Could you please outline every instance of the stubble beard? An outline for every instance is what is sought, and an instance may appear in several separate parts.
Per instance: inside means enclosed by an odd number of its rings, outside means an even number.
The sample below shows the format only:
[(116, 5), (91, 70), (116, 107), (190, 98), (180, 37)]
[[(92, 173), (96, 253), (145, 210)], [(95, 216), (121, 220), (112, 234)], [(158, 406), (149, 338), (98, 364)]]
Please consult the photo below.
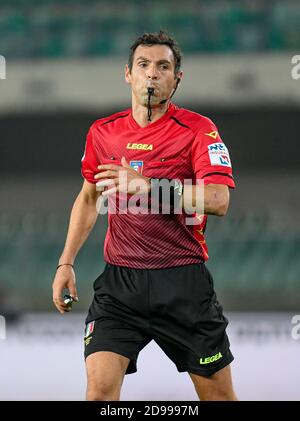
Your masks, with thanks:
[[(160, 101), (162, 100), (158, 97), (157, 96), (151, 95), (150, 102), (151, 107), (156, 107), (160, 106)], [(146, 93), (141, 95), (141, 101), (143, 105), (143, 106), (148, 107), (148, 96)]]

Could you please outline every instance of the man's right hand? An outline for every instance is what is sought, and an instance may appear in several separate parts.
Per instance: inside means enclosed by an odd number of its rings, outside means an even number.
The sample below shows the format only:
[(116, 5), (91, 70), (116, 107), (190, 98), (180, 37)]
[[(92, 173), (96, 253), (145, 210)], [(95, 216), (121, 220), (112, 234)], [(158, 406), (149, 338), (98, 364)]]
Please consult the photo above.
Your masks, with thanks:
[(73, 266), (65, 265), (59, 267), (56, 272), (56, 274), (52, 285), (53, 293), (53, 300), (54, 304), (60, 313), (63, 314), (70, 311), (70, 307), (66, 304), (64, 302), (62, 297), (62, 293), (64, 289), (68, 289), (69, 293), (75, 301), (78, 301), (76, 286), (76, 280), (74, 271), (72, 267)]

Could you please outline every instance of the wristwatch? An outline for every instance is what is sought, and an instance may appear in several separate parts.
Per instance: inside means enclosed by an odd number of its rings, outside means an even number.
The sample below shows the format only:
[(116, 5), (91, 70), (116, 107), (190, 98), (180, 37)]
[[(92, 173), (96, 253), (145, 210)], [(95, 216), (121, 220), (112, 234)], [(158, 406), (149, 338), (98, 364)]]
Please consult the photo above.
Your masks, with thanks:
[[(164, 181), (168, 181), (170, 187), (170, 192), (169, 199), (171, 203), (175, 204), (179, 202), (181, 197), (183, 194), (183, 184), (180, 180), (176, 179), (158, 178), (150, 178), (150, 188), (152, 192), (159, 190), (161, 189), (159, 188), (164, 186)], [(159, 196), (159, 200), (161, 203), (162, 199), (161, 195), (159, 195)]]
[(183, 183), (179, 180), (175, 179), (174, 181), (175, 183), (174, 187), (174, 191), (179, 195), (177, 196), (182, 196), (183, 192)]
[(183, 185), (181, 181), (177, 179), (158, 178), (150, 178), (150, 183), (151, 187), (153, 186), (154, 188), (158, 186), (161, 181), (166, 180), (170, 183), (174, 181), (174, 185), (171, 187), (174, 187), (175, 192), (180, 196), (183, 194)]

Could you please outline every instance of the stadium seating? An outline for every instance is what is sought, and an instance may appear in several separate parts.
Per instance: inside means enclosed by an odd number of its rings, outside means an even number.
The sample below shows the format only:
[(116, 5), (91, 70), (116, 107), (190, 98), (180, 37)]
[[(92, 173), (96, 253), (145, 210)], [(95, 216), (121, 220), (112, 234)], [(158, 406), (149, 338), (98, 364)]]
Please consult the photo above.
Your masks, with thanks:
[(0, 54), (10, 58), (45, 58), (102, 56), (128, 53), (128, 47), (137, 36), (145, 31), (157, 31), (162, 27), (175, 35), (185, 53), (209, 52), (223, 52), (295, 50), (300, 47), (300, 33), (299, 29), (300, 13), (300, 3), (292, 0), (285, 1), (273, 0), (266, 2), (248, 2), (216, 0), (212, 2), (205, 2), (198, 0), (187, 2), (167, 0), (163, 2), (156, 0), (140, 2), (133, 0), (125, 2), (118, 0), (113, 2), (106, 0), (71, 1), (45, 0), (37, 2), (32, 0), (22, 1), (0, 0)]

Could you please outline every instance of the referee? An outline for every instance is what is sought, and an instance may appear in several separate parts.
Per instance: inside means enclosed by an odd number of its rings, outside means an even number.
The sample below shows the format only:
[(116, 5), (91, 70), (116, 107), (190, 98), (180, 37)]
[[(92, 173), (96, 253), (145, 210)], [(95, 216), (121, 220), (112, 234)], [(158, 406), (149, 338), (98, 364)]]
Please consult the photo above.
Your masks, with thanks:
[[(87, 400), (119, 400), (124, 375), (136, 372), (139, 352), (153, 339), (177, 367), (178, 372), (189, 372), (200, 400), (236, 400), (231, 378), (230, 364), (233, 359), (226, 331), (228, 322), (216, 297), (212, 277), (205, 265), (208, 255), (204, 234), (208, 215), (225, 216), (229, 203), (229, 188), (235, 188), (228, 150), (222, 141), (214, 124), (209, 118), (175, 105), (171, 100), (183, 76), (181, 69), (181, 53), (177, 43), (165, 31), (141, 35), (131, 47), (125, 70), (125, 81), (131, 86), (132, 104), (131, 108), (98, 120), (89, 128), (82, 164), (83, 186), (73, 206), (65, 247), (60, 258), (53, 284), (53, 302), (62, 315), (70, 309), (61, 297), (65, 287), (76, 302), (77, 296), (73, 266), (77, 254), (94, 226), (98, 215), (99, 201), (109, 203), (109, 225), (104, 246), (105, 269), (94, 282), (94, 298), (87, 315), (84, 340), (87, 375)], [(162, 182), (169, 183), (169, 195), (163, 194)]]

